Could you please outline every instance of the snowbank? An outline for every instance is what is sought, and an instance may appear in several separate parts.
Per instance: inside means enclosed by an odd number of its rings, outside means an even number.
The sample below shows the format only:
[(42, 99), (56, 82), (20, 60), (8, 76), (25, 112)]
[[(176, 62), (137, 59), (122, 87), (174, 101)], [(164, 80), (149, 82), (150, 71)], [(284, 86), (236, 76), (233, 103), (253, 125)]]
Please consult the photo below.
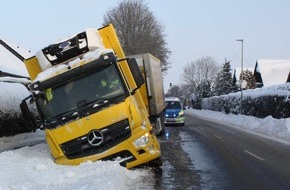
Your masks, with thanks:
[(274, 117), (269, 116), (265, 118), (258, 118), (251, 116), (240, 115), (230, 114), (226, 114), (221, 112), (217, 112), (208, 110), (198, 110), (190, 109), (185, 111), (188, 114), (192, 114), (211, 121), (218, 122), (226, 125), (229, 127), (233, 127), (252, 133), (281, 142), (285, 143), (290, 144), (290, 118), (278, 119), (272, 118)]
[(16, 150), (4, 152), (0, 154), (0, 165), (1, 169), (0, 174), (0, 189), (18, 189), (16, 190), (25, 189), (29, 190), (50, 189), (58, 189), (62, 190), (67, 189), (125, 189), (143, 176), (147, 174), (146, 170), (129, 170), (119, 165), (118, 162), (103, 161), (93, 162), (86, 162), (78, 166), (68, 166), (56, 165), (51, 158), (49, 150), (46, 144), (42, 143), (31, 147), (26, 147)]
[(22, 144), (26, 145), (38, 142), (43, 142), (33, 146), (27, 146), (14, 150), (8, 150), (0, 153), (0, 190), (8, 190), (12, 189), (19, 190), (34, 190), (45, 189), (52, 190), (87, 189), (104, 189), (108, 190), (123, 189), (128, 189), (128, 187), (139, 187), (135, 185), (142, 184), (142, 178), (151, 175), (149, 170), (142, 169), (134, 170), (129, 170), (119, 165), (118, 161), (108, 161), (86, 162), (78, 166), (72, 166), (56, 165), (51, 157), (48, 145), (44, 141), (44, 131), (37, 131), (37, 133), (33, 133), (21, 134), (14, 137), (10, 137), (0, 138), (0, 146), (2, 149), (7, 149), (16, 148)]
[[(129, 170), (119, 165), (117, 161), (108, 161), (86, 162), (78, 166), (64, 166), (55, 164), (50, 154), (49, 149), (45, 141), (44, 131), (38, 131), (35, 133), (30, 133), (17, 135), (13, 137), (8, 137), (0, 138), (0, 190), (37, 190), (41, 189), (52, 190), (68, 190), (73, 189), (96, 190), (114, 190), (141, 189), (148, 188), (144, 182), (144, 178), (148, 178), (154, 180), (154, 174), (151, 170), (145, 169), (141, 169)], [(184, 112), (209, 120), (222, 123), (227, 127), (234, 127), (249, 132), (261, 135), (265, 137), (279, 141), (290, 145), (290, 118), (284, 119), (276, 119), (269, 117), (262, 119), (249, 116), (228, 114), (206, 110), (197, 110), (189, 109)], [(37, 143), (35, 146), (26, 146)], [(27, 145), (21, 148), (18, 147)], [(19, 149), (13, 150), (15, 148)]]

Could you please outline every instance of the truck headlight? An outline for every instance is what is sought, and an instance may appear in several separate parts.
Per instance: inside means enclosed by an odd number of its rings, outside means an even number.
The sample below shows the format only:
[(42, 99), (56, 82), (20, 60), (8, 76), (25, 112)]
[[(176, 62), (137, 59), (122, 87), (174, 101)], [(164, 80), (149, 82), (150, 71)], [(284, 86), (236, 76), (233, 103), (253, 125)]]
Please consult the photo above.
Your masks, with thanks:
[(149, 142), (149, 135), (150, 134), (146, 133), (140, 137), (133, 142), (133, 144), (134, 144), (136, 148), (143, 147), (145, 147)]

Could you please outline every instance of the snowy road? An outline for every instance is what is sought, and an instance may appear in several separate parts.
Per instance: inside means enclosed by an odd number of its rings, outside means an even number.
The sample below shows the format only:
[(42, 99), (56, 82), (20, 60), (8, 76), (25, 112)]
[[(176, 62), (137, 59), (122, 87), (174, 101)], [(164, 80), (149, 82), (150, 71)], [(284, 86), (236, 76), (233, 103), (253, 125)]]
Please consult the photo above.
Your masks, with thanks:
[(208, 190), (215, 189), (290, 189), (290, 171), (289, 167), (290, 161), (290, 148), (288, 144), (281, 143), (270, 139), (235, 128), (201, 118), (195, 115), (190, 115), (186, 114), (186, 126), (182, 127), (171, 126), (165, 128), (169, 134), (169, 138), (163, 137), (159, 138), (162, 150), (163, 170), (155, 173), (155, 180), (154, 185), (147, 181), (149, 189), (204, 189)]
[[(87, 162), (77, 166), (64, 166), (56, 165), (53, 161), (45, 141), (44, 132), (40, 131), (30, 134), (23, 134), (12, 137), (0, 137), (0, 190), (45, 189), (49, 190), (62, 189), (118, 189), (122, 190), (133, 189), (204, 189), (257, 189), (289, 189), (289, 167), (290, 118), (277, 120), (270, 117), (263, 119), (259, 119), (247, 116), (231, 115), (203, 110), (191, 110), (186, 111), (186, 127), (165, 127), (169, 134), (169, 138), (162, 137), (158, 138), (161, 144), (163, 165), (162, 170), (154, 172), (148, 168), (129, 170), (120, 166), (117, 161), (113, 162)], [(252, 133), (263, 133), (254, 137)], [(33, 144), (38, 144), (33, 146), (18, 147)], [(288, 142), (286, 145), (277, 141)], [(269, 136), (264, 139), (260, 136)]]
[[(212, 183), (214, 186), (221, 185), (219, 189), (245, 189), (290, 189), (290, 168), (288, 167), (290, 164), (290, 149), (289, 145), (256, 135), (231, 127), (221, 124), (201, 119), (192, 115), (187, 115), (187, 133), (191, 133), (199, 137), (200, 143), (202, 143), (205, 149), (203, 151), (208, 153), (203, 155), (203, 159), (199, 159), (198, 153), (194, 147), (186, 148), (186, 151), (191, 155), (191, 159), (195, 168), (199, 168), (200, 172), (202, 189), (214, 189), (213, 186), (207, 186)], [(206, 164), (210, 163), (215, 159), (215, 165)], [(219, 166), (223, 166), (222, 169), (217, 167)], [(213, 158), (208, 158), (207, 154)]]
[[(186, 124), (184, 127), (172, 126), (166, 127), (166, 132), (170, 135), (167, 139), (166, 137), (159, 138), (162, 151), (163, 170), (159, 173), (155, 173), (155, 184), (154, 189), (171, 189), (175, 190), (184, 189), (204, 189), (208, 190), (213, 189), (235, 189), (236, 186), (232, 183), (233, 179), (229, 175), (224, 163), (217, 155), (216, 151), (210, 147), (208, 147), (208, 141), (203, 136), (203, 135), (196, 132), (194, 126)], [(185, 122), (189, 122), (188, 115)]]

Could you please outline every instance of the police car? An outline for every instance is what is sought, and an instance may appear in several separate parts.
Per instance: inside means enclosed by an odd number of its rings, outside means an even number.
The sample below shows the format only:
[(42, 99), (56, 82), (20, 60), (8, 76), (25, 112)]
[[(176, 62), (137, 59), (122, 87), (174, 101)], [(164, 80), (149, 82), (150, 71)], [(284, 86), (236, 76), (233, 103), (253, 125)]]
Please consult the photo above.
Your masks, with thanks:
[(182, 104), (179, 98), (167, 98), (165, 99), (166, 103), (165, 119), (164, 123), (167, 125), (172, 124), (181, 125), (179, 126), (184, 126), (185, 124), (185, 120), (184, 113), (183, 109)]

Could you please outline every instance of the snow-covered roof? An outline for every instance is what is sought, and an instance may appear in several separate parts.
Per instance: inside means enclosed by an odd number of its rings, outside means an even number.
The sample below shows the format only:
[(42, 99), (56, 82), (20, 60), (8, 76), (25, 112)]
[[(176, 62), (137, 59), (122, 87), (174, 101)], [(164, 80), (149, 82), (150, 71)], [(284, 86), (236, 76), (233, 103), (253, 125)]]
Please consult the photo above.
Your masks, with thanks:
[(265, 86), (269, 86), (286, 83), (289, 75), (290, 69), (290, 60), (269, 59), (268, 59), (258, 59), (256, 62), (255, 73), (254, 71), (255, 74), (260, 73), (261, 79), (264, 87)]

